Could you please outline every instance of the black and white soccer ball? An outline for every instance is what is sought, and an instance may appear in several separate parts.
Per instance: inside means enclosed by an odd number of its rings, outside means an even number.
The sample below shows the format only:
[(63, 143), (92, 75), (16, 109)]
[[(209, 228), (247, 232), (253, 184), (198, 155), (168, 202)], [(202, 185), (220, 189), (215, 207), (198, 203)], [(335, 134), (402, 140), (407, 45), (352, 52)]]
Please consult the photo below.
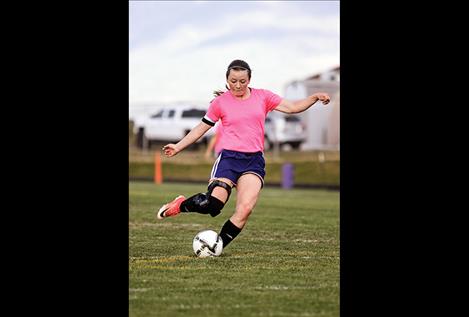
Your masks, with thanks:
[(215, 231), (211, 230), (204, 230), (196, 234), (193, 240), (193, 251), (197, 257), (213, 257), (221, 255), (223, 248), (223, 241), (219, 235)]

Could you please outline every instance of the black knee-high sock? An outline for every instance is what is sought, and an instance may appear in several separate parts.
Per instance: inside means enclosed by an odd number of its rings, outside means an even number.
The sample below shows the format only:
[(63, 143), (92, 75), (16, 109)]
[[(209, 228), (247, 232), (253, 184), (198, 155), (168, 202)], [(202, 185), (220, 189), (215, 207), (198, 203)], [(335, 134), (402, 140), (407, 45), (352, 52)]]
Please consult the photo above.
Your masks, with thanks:
[(240, 233), (242, 229), (241, 229), (236, 226), (228, 219), (223, 226), (220, 232), (219, 236), (222, 238), (223, 242), (223, 248), (224, 248)]

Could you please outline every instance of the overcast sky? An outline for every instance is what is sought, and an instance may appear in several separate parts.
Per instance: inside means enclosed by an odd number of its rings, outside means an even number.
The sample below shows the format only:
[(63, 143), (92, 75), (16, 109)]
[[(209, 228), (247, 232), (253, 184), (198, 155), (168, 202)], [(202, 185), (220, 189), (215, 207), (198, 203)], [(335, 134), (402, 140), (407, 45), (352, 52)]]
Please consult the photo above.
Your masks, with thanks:
[(339, 44), (339, 1), (161, 1), (129, 1), (129, 108), (145, 104), (158, 104), (169, 102), (189, 101), (207, 103), (212, 99), (212, 91), (216, 89), (224, 89), (226, 68), (233, 59), (242, 59), (249, 63), (252, 70), (251, 87), (268, 89), (282, 96), (286, 84), (293, 80), (304, 78), (340, 65)]

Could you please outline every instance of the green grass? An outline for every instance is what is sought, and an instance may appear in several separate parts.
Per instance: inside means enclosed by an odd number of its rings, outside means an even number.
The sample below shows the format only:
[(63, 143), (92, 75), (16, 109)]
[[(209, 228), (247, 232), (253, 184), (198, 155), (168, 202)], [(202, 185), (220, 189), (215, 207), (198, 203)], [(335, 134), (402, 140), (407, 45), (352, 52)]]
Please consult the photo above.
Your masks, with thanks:
[(190, 195), (206, 190), (203, 186), (186, 184), (165, 184), (157, 186), (152, 183), (129, 182), (129, 255), (129, 316), (302, 316), (339, 316), (339, 192), (316, 190), (283, 190), (279, 188), (264, 188), (256, 206), (244, 230), (217, 258), (195, 258), (192, 249), (192, 240), (197, 232), (207, 228), (218, 231), (234, 209), (236, 198), (236, 190), (220, 215), (214, 218), (198, 214), (184, 214), (158, 222), (155, 218), (155, 210), (179, 194)]

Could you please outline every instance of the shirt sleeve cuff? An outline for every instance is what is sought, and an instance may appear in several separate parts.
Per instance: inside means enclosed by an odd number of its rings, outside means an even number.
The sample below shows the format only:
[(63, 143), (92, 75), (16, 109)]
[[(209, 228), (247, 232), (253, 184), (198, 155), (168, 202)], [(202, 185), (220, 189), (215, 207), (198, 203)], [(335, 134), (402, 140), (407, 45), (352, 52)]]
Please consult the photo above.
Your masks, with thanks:
[(214, 122), (209, 118), (206, 116), (205, 115), (202, 119), (202, 123), (203, 122), (213, 127), (215, 124), (215, 122)]

